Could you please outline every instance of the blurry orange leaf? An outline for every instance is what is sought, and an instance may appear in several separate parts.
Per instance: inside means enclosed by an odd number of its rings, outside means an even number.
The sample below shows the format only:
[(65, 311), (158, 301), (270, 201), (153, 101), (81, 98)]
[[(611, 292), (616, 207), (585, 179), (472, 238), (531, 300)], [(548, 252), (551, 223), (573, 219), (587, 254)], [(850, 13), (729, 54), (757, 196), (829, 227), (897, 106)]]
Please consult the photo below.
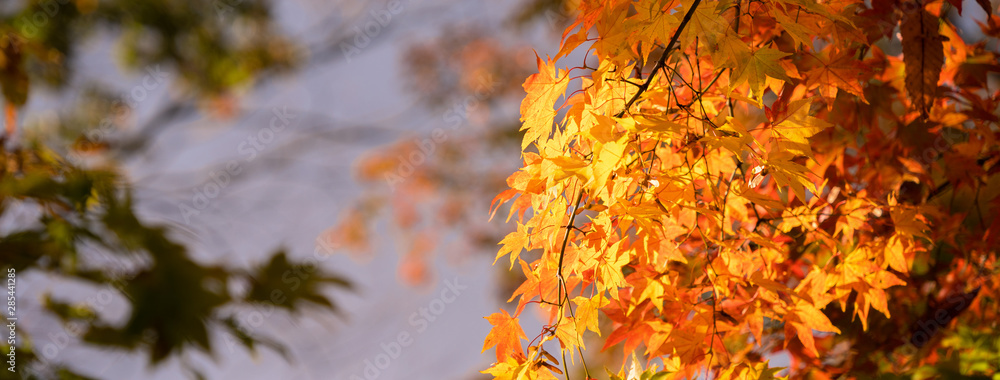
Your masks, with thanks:
[(905, 84), (911, 102), (923, 115), (927, 115), (936, 95), (937, 85), (944, 62), (943, 39), (939, 32), (939, 19), (921, 8), (918, 12), (911, 13), (905, 17), (900, 27), (902, 36), (903, 58), (906, 68)]

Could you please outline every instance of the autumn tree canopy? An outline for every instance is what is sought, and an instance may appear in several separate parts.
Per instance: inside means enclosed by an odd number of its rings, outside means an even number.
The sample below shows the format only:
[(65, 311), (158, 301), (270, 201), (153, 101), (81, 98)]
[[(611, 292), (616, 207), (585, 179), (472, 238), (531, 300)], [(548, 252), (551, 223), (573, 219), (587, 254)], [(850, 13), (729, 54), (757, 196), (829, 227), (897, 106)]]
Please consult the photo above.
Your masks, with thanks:
[[(493, 327), (482, 348), (495, 350), (495, 363), (483, 372), (500, 379), (604, 378), (605, 370), (585, 364), (595, 351), (609, 352), (618, 359), (608, 369), (613, 379), (771, 378), (779, 373), (774, 355), (788, 353), (787, 374), (795, 378), (862, 378), (893, 374), (920, 378), (958, 375), (994, 376), (1000, 368), (997, 250), (1000, 245), (1000, 118), (1000, 66), (997, 59), (1000, 16), (988, 0), (909, 1), (707, 0), (579, 1), (557, 52), (539, 52), (538, 71), (524, 81), (521, 107), (523, 166), (507, 179), (509, 189), (496, 196), (492, 213), (513, 222), (517, 229), (501, 241), (496, 263), (523, 273), (526, 279), (509, 297), (514, 307), (486, 317)], [(524, 331), (521, 322), (540, 314), (545, 324), (540, 331)]]

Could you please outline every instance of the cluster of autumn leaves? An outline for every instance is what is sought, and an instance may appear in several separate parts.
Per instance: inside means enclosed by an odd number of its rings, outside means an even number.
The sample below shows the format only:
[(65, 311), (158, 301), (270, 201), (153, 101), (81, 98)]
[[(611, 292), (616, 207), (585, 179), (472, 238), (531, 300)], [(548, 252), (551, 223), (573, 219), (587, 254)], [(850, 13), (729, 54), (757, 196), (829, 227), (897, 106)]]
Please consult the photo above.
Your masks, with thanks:
[[(502, 240), (497, 258), (526, 277), (509, 300), (518, 302), (512, 313), (503, 310), (486, 318), (493, 326), (482, 349), (495, 348), (496, 363), (483, 372), (502, 380), (594, 376), (583, 350), (596, 343), (624, 368), (612, 378), (770, 378), (778, 371), (767, 364), (771, 353), (786, 351), (791, 359), (787, 373), (794, 377), (903, 373), (995, 373), (1000, 367), (996, 270), (1000, 207), (1000, 133), (997, 46), (1000, 18), (989, 1), (977, 1), (982, 9), (962, 9), (962, 1), (658, 0), (582, 0), (554, 58), (538, 59), (538, 72), (524, 81), (526, 96), (521, 105), (523, 167), (508, 178), (509, 188), (494, 199), (493, 214), (506, 204), (517, 229)], [(922, 328), (948, 298), (970, 295), (961, 309), (953, 309), (933, 332)], [(524, 333), (519, 320), (525, 316), (543, 318), (543, 330)], [(580, 51), (587, 52), (581, 65), (564, 68), (567, 58)], [(958, 27), (954, 21), (971, 15), (980, 15), (976, 25)]]

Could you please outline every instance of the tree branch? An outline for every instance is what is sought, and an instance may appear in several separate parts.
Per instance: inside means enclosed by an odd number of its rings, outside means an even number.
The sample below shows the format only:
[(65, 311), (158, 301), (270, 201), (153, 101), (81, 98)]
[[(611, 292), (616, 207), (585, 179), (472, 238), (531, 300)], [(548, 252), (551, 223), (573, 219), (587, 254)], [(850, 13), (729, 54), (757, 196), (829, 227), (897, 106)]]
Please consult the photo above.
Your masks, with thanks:
[(649, 87), (655, 78), (658, 71), (664, 67), (671, 51), (673, 50), (678, 40), (681, 33), (686, 25), (690, 20), (698, 6), (701, 0), (694, 0), (693, 4), (685, 15), (670, 41), (658, 60), (645, 82), (641, 85), (639, 89), (627, 103), (622, 111), (614, 116), (621, 118)]

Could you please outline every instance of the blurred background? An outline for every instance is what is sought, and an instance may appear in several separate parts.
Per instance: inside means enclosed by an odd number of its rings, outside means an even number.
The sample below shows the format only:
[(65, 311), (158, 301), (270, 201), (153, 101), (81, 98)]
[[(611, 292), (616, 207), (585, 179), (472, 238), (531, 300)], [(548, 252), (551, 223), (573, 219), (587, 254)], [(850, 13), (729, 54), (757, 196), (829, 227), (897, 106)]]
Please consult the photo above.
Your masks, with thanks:
[[(535, 70), (536, 54), (552, 53), (571, 18), (559, 0), (458, 1), (184, 0), (21, 0), (0, 3), (0, 75), (5, 103), (0, 190), (0, 266), (16, 269), (17, 373), (2, 372), (0, 378), (172, 379), (177, 378), (397, 379), (476, 379), (494, 355), (480, 352), (490, 325), (482, 318), (500, 308), (519, 280), (503, 266), (492, 267), (497, 244), (508, 230), (503, 210), (490, 222), (490, 200), (505, 188), (504, 178), (519, 167), (518, 111), (524, 78)], [(524, 321), (526, 331), (537, 331), (537, 321)]]

